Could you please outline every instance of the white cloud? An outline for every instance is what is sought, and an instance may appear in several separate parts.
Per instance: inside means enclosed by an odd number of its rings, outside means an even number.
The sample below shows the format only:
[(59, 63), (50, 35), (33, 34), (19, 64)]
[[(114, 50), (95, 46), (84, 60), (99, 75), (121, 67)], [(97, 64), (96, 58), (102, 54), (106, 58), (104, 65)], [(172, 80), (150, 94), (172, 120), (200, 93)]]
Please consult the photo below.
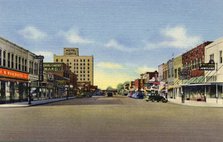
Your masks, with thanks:
[(18, 31), (18, 33), (24, 37), (24, 38), (37, 41), (41, 40), (47, 37), (47, 34), (43, 32), (36, 27), (32, 26), (28, 26), (23, 29)]
[(123, 65), (115, 63), (109, 62), (101, 62), (95, 65), (100, 68), (114, 69), (123, 69)]
[(65, 32), (63, 31), (59, 32), (59, 35), (63, 36), (69, 43), (74, 44), (89, 44), (94, 43), (94, 41), (86, 38), (80, 35), (79, 32), (73, 29), (71, 29)]
[(135, 48), (129, 48), (121, 44), (116, 40), (114, 39), (112, 39), (108, 41), (105, 45), (105, 47), (112, 49), (115, 49), (121, 51), (130, 52), (138, 50)]
[(34, 52), (36, 55), (40, 55), (44, 56), (44, 62), (52, 62), (53, 60), (53, 52), (49, 51), (38, 51)]
[(145, 43), (144, 50), (149, 50), (157, 48), (179, 48), (184, 49), (194, 47), (198, 44), (202, 42), (202, 40), (200, 36), (196, 36), (188, 35), (187, 30), (184, 26), (178, 26), (174, 27), (169, 27), (161, 30), (161, 36), (165, 39), (161, 41), (156, 43), (151, 42), (147, 41)]
[(161, 46), (165, 46), (177, 48), (187, 48), (192, 47), (201, 42), (201, 37), (197, 36), (188, 35), (187, 30), (185, 27), (181, 26), (177, 26), (172, 28), (167, 28), (161, 31), (162, 35), (167, 38), (169, 38), (169, 40), (164, 41), (160, 44)]
[(145, 65), (143, 66), (137, 67), (136, 70), (137, 73), (140, 74), (147, 72), (153, 72), (158, 69), (154, 68), (152, 68)]

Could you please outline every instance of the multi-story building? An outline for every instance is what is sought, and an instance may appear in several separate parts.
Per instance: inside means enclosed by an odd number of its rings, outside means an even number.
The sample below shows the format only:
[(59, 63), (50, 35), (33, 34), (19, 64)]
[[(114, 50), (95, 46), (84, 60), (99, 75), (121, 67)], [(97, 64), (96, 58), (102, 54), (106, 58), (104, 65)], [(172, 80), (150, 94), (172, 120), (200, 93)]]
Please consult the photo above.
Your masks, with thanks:
[(79, 53), (79, 49), (77, 48), (64, 48), (64, 55), (54, 55), (54, 62), (59, 63), (64, 63), (66, 64), (71, 68), (69, 69), (77, 75), (77, 78), (78, 86), (84, 86), (85, 82), (87, 84), (94, 85), (94, 57), (92, 56), (80, 56)]
[(163, 80), (161, 81), (166, 82), (167, 82), (168, 76), (168, 67), (167, 63), (163, 63)]
[(14, 43), (3, 38), (0, 38), (0, 103), (12, 102), (19, 101), (24, 101), (28, 99), (29, 91), (30, 87), (39, 87), (39, 82), (43, 80), (42, 63), (42, 56), (38, 56), (31, 52), (19, 46)]
[[(67, 88), (69, 89), (69, 93), (75, 94), (75, 90), (77, 86), (77, 78), (75, 73), (71, 72), (69, 66), (64, 63), (54, 63), (46, 62), (43, 64), (44, 70), (44, 71), (52, 75), (54, 79), (53, 80), (54, 85), (53, 83), (54, 88), (53, 92), (55, 92), (52, 94), (58, 95), (54, 97), (59, 97), (64, 95), (66, 93), (67, 95)], [(50, 79), (49, 82), (51, 82)]]
[(163, 74), (163, 67), (164, 63), (163, 63), (159, 65), (158, 68), (158, 75), (159, 73), (158, 77), (158, 81), (163, 81), (163, 77), (164, 79)]
[(184, 90), (183, 91), (184, 94), (186, 99), (191, 100), (205, 100), (204, 93), (204, 85), (200, 85), (203, 84), (204, 84), (204, 71), (199, 69), (201, 63), (204, 63), (205, 55), (205, 46), (206, 46), (213, 42), (207, 41), (190, 50), (182, 55), (182, 61), (183, 67), (182, 71), (185, 72), (185, 71), (187, 72), (187, 76), (183, 83)]
[(174, 81), (173, 89), (173, 96), (171, 96), (172, 98), (181, 97), (180, 95), (181, 89), (180, 83), (181, 85), (182, 83), (180, 79), (180, 75), (182, 67), (183, 67), (182, 62), (182, 55), (175, 57), (173, 60), (174, 78), (174, 79), (173, 83)]
[(210, 44), (205, 47), (205, 63), (209, 63), (212, 60), (213, 63), (210, 64), (214, 64), (215, 68), (214, 70), (206, 70), (205, 73), (205, 85), (206, 83), (205, 90), (205, 94), (208, 102), (209, 101), (220, 103), (222, 103), (223, 93), (223, 52), (223, 38), (221, 38), (217, 40)]

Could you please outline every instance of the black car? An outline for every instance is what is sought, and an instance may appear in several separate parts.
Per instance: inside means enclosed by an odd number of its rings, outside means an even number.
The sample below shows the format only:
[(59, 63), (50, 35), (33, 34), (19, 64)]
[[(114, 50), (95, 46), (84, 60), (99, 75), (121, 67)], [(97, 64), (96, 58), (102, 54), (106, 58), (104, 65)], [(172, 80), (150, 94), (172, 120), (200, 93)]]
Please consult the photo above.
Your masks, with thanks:
[(148, 97), (146, 100), (146, 101), (150, 101), (154, 102), (155, 101), (160, 102), (160, 101), (164, 103), (167, 103), (168, 101), (165, 97), (158, 94), (152, 94), (149, 96)]
[(113, 97), (113, 93), (112, 92), (108, 92), (107, 95), (109, 97)]

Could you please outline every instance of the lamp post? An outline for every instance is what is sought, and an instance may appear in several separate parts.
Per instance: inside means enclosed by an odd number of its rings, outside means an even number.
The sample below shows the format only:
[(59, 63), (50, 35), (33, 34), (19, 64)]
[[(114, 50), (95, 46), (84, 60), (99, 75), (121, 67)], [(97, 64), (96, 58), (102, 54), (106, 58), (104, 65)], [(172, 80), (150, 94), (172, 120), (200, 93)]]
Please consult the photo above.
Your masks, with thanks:
[(28, 104), (31, 105), (31, 92), (30, 94), (31, 88), (31, 81), (28, 81)]
[(69, 97), (69, 85), (65, 85), (66, 92), (67, 92), (66, 98), (68, 101)]

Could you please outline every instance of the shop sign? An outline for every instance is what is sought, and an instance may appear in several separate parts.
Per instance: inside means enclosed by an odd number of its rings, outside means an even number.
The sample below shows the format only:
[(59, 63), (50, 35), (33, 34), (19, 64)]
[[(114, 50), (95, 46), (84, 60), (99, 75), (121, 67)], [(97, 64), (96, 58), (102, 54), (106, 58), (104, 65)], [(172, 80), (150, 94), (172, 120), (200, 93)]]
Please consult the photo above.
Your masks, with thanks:
[(215, 70), (215, 63), (202, 63), (199, 68), (201, 70), (211, 70), (209, 71), (214, 70)]
[(36, 56), (36, 59), (39, 59), (39, 80), (41, 83), (44, 79), (43, 72), (43, 62), (44, 56), (39, 55), (41, 56)]
[(11, 70), (0, 68), (0, 74), (1, 76), (15, 78), (28, 80), (29, 75), (27, 74), (29, 73), (24, 73)]

